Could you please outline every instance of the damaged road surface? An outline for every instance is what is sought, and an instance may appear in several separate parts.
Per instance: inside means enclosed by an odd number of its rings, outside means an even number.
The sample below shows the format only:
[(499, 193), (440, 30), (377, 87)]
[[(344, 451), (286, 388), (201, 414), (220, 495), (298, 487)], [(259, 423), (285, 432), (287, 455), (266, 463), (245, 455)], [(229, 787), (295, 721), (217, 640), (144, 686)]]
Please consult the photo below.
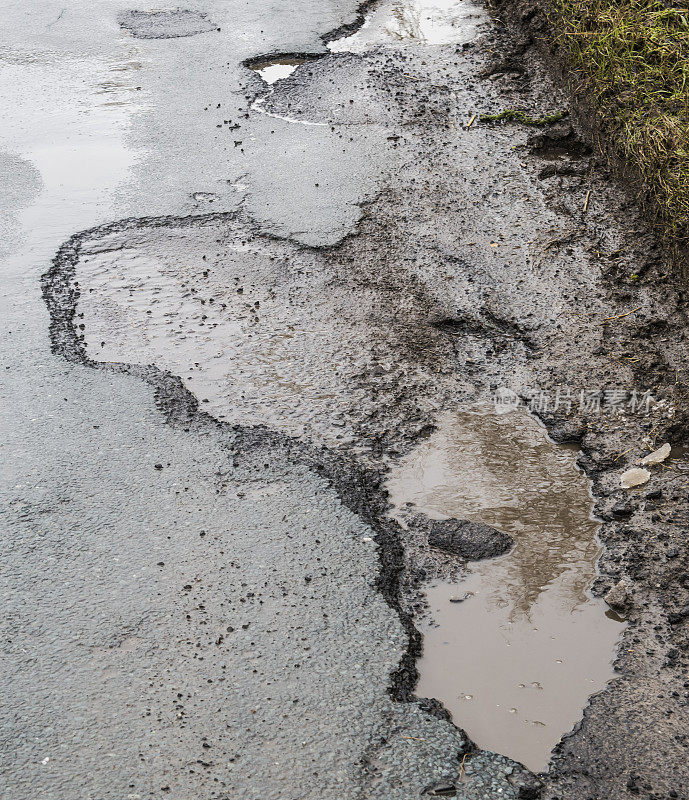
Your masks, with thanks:
[[(689, 608), (685, 292), (623, 188), (613, 182), (564, 111), (569, 102), (525, 43), (470, 0), (256, 4), (198, 1), (178, 10), (75, 0), (57, 7), (27, 0), (9, 5), (1, 55), (5, 104), (2, 148), (5, 359), (3, 597), (3, 798), (415, 798), (687, 798)], [(541, 559), (574, 590), (557, 594), (556, 618), (574, 591), (595, 631), (595, 680), (544, 736), (534, 757), (511, 746), (520, 729), (493, 714), (482, 728), (462, 718), (461, 685), (436, 661), (442, 681), (426, 679), (428, 659), (443, 651), (433, 634), (450, 613), (437, 605), (458, 601), (465, 636), (452, 638), (452, 657), (474, 667), (488, 661), (483, 618), (462, 593), (478, 581), (506, 580), (516, 597), (528, 594)], [(533, 453), (494, 454), (487, 439), (465, 463), (434, 456), (420, 472), (403, 473), (420, 452), (443, 452), (468, 412), (525, 414), (529, 405), (527, 448), (569, 443), (567, 466), (557, 472), (565, 502), (512, 502), (506, 486), (537, 495)], [(674, 447), (642, 486), (624, 490), (619, 476), (666, 442)], [(579, 502), (544, 553), (538, 526), (548, 510)], [(466, 486), (467, 496), (439, 508), (423, 501), (427, 483), (440, 493)], [(516, 107), (547, 123), (537, 128), (487, 119)], [(494, 507), (468, 503), (476, 486), (496, 498)], [(572, 520), (580, 524), (575, 545), (566, 544)], [(443, 682), (443, 697), (418, 696)], [(536, 595), (519, 606), (528, 620)], [(393, 487), (402, 470), (406, 495)]]

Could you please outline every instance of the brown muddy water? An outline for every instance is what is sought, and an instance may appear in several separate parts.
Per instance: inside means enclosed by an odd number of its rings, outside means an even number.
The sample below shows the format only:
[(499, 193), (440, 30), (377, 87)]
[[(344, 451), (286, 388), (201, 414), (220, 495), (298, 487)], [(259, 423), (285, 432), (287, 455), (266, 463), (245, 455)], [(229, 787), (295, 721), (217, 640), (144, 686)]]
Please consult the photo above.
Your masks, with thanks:
[(589, 591), (600, 551), (588, 480), (575, 466), (576, 451), (549, 441), (543, 427), (522, 409), (498, 416), (490, 405), (443, 415), (434, 434), (401, 462), (387, 485), (402, 520), (404, 503), (413, 502), (415, 511), (436, 519), (457, 518), (484, 522), (512, 535), (517, 543), (511, 552), (503, 557), (469, 564), (458, 582), (435, 582), (425, 587), (430, 614), (416, 622), (424, 637), (424, 653), (418, 664), (420, 674), (417, 696), (438, 698), (452, 714), (454, 723), (465, 730), (480, 747), (507, 755), (536, 771), (546, 769), (552, 748), (578, 721), (590, 695), (602, 689), (613, 676), (612, 662), (623, 627), (602, 601), (592, 597)]

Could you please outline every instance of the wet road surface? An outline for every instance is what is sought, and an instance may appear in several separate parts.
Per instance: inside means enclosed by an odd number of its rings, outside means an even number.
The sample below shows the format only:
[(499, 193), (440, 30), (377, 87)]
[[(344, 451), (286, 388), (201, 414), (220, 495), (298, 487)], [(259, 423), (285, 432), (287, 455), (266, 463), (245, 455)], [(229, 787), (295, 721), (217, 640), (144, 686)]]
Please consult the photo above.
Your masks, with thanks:
[[(676, 723), (657, 702), (683, 667), (678, 656), (659, 674), (651, 645), (658, 616), (641, 574), (637, 614), (618, 662), (618, 681), (590, 707), (583, 727), (561, 747), (550, 773), (538, 779), (510, 758), (508, 726), (495, 738), (470, 730), (447, 697), (432, 689), (454, 714), (414, 694), (421, 630), (428, 633), (427, 659), (435, 651), (419, 592), (434, 609), (436, 586), (461, 577), (457, 559), (433, 557), (396, 522), (383, 486), (390, 472), (443, 431), (443, 414), (492, 397), (496, 385), (525, 392), (590, 381), (593, 362), (606, 386), (632, 386), (656, 368), (607, 322), (634, 305), (649, 355), (678, 363), (674, 288), (658, 296), (643, 284), (616, 295), (602, 280), (608, 270), (652, 261), (653, 243), (616, 188), (591, 172), (586, 148), (566, 124), (537, 140), (522, 128), (479, 125), (475, 114), (524, 103), (541, 113), (565, 104), (534, 61), (526, 72), (494, 66), (515, 44), (479, 6), (463, 2), (327, 6), (293, 2), (278, 8), (198, 1), (178, 11), (73, 1), (67, 4), (9, 3), (1, 54), (5, 105), (2, 143), (5, 403), (2, 420), (5, 460), (3, 565), (5, 706), (13, 710), (2, 722), (3, 797), (406, 798), (432, 793), (465, 797), (582, 797), (586, 791), (624, 797), (628, 775), (660, 752), (647, 779), (659, 792), (673, 789), (668, 763), (685, 763)], [(610, 449), (631, 461), (644, 453), (646, 433), (668, 423), (667, 404), (648, 417), (577, 421), (583, 432), (598, 514), (609, 515), (624, 460), (608, 463)], [(591, 507), (571, 462), (572, 513), (585, 526), (583, 570), (572, 574), (584, 595), (593, 576)], [(620, 575), (615, 524), (600, 529), (610, 545), (597, 597)], [(609, 676), (617, 628), (601, 647), (595, 689)], [(674, 466), (653, 476), (670, 498), (685, 476)], [(581, 690), (560, 733), (579, 720), (587, 695)], [(592, 352), (601, 344), (631, 354), (610, 360)], [(542, 170), (554, 162), (569, 176), (549, 181)], [(576, 303), (592, 322), (582, 334)], [(588, 605), (605, 620), (600, 599)], [(485, 573), (470, 565), (468, 582)]]

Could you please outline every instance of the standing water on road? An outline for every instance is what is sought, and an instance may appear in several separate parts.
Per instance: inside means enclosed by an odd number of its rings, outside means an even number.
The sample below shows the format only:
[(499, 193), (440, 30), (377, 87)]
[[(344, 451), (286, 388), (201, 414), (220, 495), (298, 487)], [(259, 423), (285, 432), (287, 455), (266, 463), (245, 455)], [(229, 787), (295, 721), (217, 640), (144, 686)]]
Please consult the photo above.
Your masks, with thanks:
[(368, 14), (362, 27), (352, 35), (332, 41), (328, 48), (333, 52), (364, 52), (376, 46), (400, 43), (407, 44), (412, 43), (433, 45), (458, 44), (470, 41), (476, 37), (482, 25), (488, 21), (485, 9), (469, 0), (382, 0)]
[(397, 510), (410, 501), (416, 511), (435, 519), (456, 518), (483, 522), (512, 535), (516, 544), (510, 553), (499, 558), (470, 564), (460, 582), (438, 582), (426, 587), (430, 616), (418, 624), (424, 636), (424, 653), (418, 664), (420, 675), (417, 696), (439, 698), (455, 720), (480, 747), (510, 756), (535, 771), (546, 768), (553, 745), (580, 719), (589, 696), (602, 688), (613, 676), (612, 661), (622, 628), (603, 603), (589, 593), (600, 548), (596, 538), (598, 523), (592, 517), (588, 480), (576, 469), (574, 450), (551, 443), (537, 421), (524, 412), (498, 415), (491, 411), (474, 409), (444, 416), (433, 435), (401, 462), (388, 485)]
[(310, 59), (294, 57), (281, 57), (274, 59), (270, 59), (253, 63), (249, 68), (253, 71), (257, 72), (260, 76), (267, 84), (271, 85), (290, 76), (299, 66)]

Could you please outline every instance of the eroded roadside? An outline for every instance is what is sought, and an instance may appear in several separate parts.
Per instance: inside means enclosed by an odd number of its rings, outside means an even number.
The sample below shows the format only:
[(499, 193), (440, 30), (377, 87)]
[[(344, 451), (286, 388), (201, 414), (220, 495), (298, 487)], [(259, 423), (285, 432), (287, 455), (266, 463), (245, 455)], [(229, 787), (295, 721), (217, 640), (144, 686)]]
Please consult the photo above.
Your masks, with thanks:
[[(399, 614), (410, 643), (393, 680), (393, 700), (406, 702), (412, 698), (419, 641), (408, 612), (421, 576), (413, 546), (403, 552), (404, 533), (389, 520), (381, 483), (390, 464), (430, 433), (440, 412), (490, 396), (497, 386), (510, 388), (526, 400), (574, 396), (554, 412), (539, 412), (554, 439), (582, 442), (581, 463), (593, 481), (605, 550), (596, 589), (599, 595), (623, 578), (628, 584), (628, 629), (616, 664), (621, 678), (591, 702), (582, 725), (561, 744), (541, 790), (541, 797), (623, 797), (630, 789), (653, 796), (682, 796), (686, 727), (684, 610), (689, 600), (683, 534), (687, 519), (686, 478), (676, 470), (658, 470), (642, 492), (620, 492), (618, 475), (657, 443), (681, 443), (686, 435), (683, 365), (686, 321), (683, 290), (668, 274), (661, 253), (633, 209), (566, 121), (535, 134), (519, 126), (468, 125), (474, 115), (524, 104), (535, 113), (549, 113), (564, 103), (535, 59), (499, 59), (514, 48), (510, 35), (487, 26), (481, 37), (460, 47), (379, 49), (330, 55), (300, 67), (276, 86), (263, 108), (281, 117), (325, 124), (343, 139), (370, 128), (387, 149), (379, 188), (350, 233), (316, 246), (305, 235), (271, 231), (246, 211), (201, 216), (138, 218), (80, 233), (62, 248), (44, 282), (55, 352), (89, 366), (133, 372), (155, 386), (157, 402), (173, 422), (223, 438), (239, 460), (277, 449), (326, 477), (345, 506), (376, 531), (382, 563), (378, 589)], [(515, 767), (505, 760), (476, 752), (460, 766), (470, 746), (458, 735), (454, 764), (443, 761), (437, 780), (449, 781), (463, 797), (508, 796), (536, 796), (538, 784), (527, 776), (503, 780)], [(385, 768), (383, 734), (367, 756), (361, 797), (390, 796), (395, 768)], [(654, 394), (648, 413), (626, 413), (627, 392)], [(578, 391), (600, 394), (601, 408), (578, 406)], [(445, 724), (422, 714), (424, 731)]]

